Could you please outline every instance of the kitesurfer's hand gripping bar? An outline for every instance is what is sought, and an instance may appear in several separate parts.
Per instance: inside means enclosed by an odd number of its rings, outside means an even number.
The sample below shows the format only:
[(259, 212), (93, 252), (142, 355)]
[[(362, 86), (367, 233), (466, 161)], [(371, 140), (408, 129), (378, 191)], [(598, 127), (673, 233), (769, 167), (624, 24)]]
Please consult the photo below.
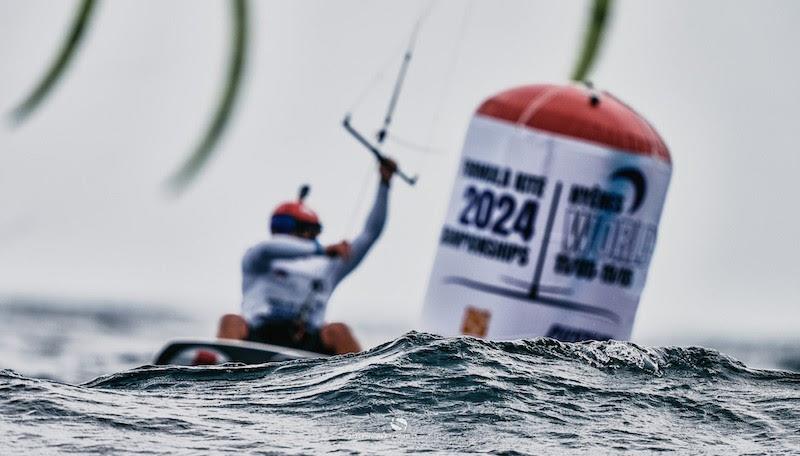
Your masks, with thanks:
[[(381, 164), (387, 161), (387, 159), (383, 153), (375, 146), (368, 141), (363, 135), (353, 128), (350, 122), (351, 115), (347, 113), (342, 123), (346, 131), (351, 134), (354, 138), (372, 153)], [(395, 172), (401, 179), (411, 186), (415, 185), (418, 178), (416, 175), (412, 177), (406, 174), (398, 168)]]

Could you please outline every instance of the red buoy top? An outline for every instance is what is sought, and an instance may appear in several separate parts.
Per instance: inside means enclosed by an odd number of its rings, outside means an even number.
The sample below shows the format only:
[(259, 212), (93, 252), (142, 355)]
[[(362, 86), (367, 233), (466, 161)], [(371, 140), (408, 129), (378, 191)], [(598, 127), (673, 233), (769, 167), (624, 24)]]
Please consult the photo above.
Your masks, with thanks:
[(660, 159), (667, 163), (671, 162), (669, 151), (663, 140), (648, 122), (632, 109), (610, 94), (604, 91), (597, 91), (577, 85), (563, 85), (542, 84), (522, 86), (504, 91), (484, 101), (478, 110), (478, 114), (526, 126), (535, 129), (580, 139), (636, 154), (649, 156)]

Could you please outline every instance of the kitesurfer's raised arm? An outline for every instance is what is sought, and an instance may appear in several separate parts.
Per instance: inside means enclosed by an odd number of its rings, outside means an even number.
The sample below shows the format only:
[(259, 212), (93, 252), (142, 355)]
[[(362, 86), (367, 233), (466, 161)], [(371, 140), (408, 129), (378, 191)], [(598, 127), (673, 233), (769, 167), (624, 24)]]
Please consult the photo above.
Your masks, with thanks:
[(382, 232), (387, 218), (388, 200), (391, 179), (397, 168), (396, 162), (387, 158), (380, 166), (380, 180), (376, 198), (362, 232), (354, 239), (349, 249), (349, 255), (343, 256), (339, 269), (335, 272), (334, 283), (339, 282), (358, 266)]

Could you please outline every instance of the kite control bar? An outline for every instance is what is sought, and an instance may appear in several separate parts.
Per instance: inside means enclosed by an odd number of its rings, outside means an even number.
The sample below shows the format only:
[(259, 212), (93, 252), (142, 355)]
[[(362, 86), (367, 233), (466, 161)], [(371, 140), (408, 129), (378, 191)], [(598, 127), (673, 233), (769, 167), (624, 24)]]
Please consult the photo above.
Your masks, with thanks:
[[(371, 143), (350, 124), (351, 115), (347, 114), (343, 120), (342, 124), (346, 131), (352, 135), (355, 139), (371, 152), (380, 163), (384, 163), (387, 159), (385, 155), (381, 152), (379, 148)], [(412, 178), (399, 169), (397, 169), (395, 174), (411, 186), (415, 185), (418, 178), (415, 174)]]

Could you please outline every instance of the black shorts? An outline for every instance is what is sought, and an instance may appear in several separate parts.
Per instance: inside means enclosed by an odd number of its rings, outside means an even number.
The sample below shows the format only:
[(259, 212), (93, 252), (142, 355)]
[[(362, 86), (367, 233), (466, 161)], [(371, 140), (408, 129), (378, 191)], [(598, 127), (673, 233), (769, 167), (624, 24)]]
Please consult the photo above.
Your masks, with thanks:
[(287, 320), (280, 320), (278, 321), (264, 321), (248, 327), (248, 341), (278, 345), (323, 354), (334, 354), (331, 350), (327, 349), (322, 342), (318, 331), (312, 331), (305, 329), (295, 321)]

